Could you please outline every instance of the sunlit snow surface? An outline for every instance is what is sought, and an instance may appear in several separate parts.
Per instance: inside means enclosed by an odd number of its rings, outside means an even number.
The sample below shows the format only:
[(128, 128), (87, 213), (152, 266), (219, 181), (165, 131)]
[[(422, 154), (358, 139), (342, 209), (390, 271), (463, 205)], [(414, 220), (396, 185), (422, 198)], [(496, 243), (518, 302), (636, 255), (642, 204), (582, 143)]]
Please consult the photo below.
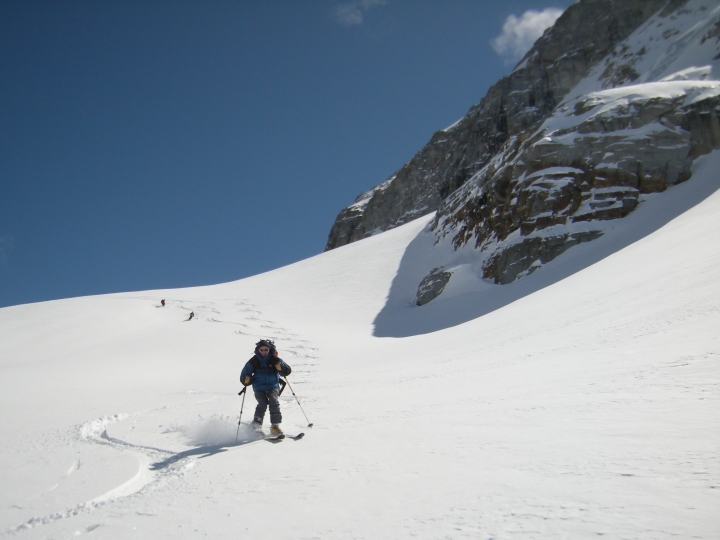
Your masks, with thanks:
[[(424, 229), (426, 219), (263, 275), (219, 286), (89, 297), (0, 309), (1, 431), (0, 514), (2, 537), (16, 538), (382, 538), (720, 538), (720, 386), (720, 193), (716, 192), (659, 229), (602, 260), (547, 286), (536, 273), (523, 280), (537, 289), (470, 321), (441, 331), (403, 338), (374, 338), (373, 321), (383, 307), (407, 245)], [(259, 439), (246, 426), (255, 404), (246, 399), (243, 425), (235, 445), (240, 370), (258, 337), (274, 337), (284, 358), (295, 368), (289, 379), (314, 425), (311, 429), (288, 390), (281, 396), (286, 433), (307, 432), (305, 439), (272, 444)], [(696, 161), (694, 178), (676, 189), (698, 185), (719, 187), (720, 152)], [(197, 318), (184, 323), (191, 309)]]
[[(507, 286), (495, 286), (481, 279), (475, 250), (455, 250), (425, 232), (431, 216), (284, 268), (233, 283), (200, 288), (129, 293), (0, 308), (0, 538), (189, 538), (308, 539), (323, 538), (640, 539), (720, 539), (720, 150), (696, 160), (691, 179), (660, 194), (647, 195), (629, 217), (604, 223), (602, 238), (573, 248), (536, 272)], [(602, 65), (575, 89), (543, 129), (563, 127), (650, 95), (716, 95), (720, 87), (712, 49), (685, 46), (705, 33), (720, 7), (707, 8), (701, 21), (692, 14), (711, 2), (690, 1), (688, 10), (671, 21), (647, 23), (627, 41), (640, 77), (634, 86), (605, 90), (599, 88)], [(294, 371), (289, 380), (315, 427), (311, 428), (289, 389), (281, 397), (286, 433), (306, 432), (304, 440), (270, 444), (248, 428), (256, 401), (246, 398), (239, 431), (239, 373), (260, 337), (272, 337)], [(431, 268), (444, 264), (454, 274), (442, 296), (421, 308), (412, 305), (418, 284)], [(589, 98), (595, 107), (574, 116), (573, 100)], [(661, 39), (673, 46), (642, 48)]]

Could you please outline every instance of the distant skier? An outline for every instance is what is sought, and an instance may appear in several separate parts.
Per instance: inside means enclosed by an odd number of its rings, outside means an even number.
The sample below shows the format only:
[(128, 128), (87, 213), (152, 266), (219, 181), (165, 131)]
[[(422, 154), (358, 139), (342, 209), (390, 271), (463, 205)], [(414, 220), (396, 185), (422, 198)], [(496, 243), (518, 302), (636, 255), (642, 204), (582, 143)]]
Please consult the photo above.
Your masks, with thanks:
[(191, 311), (190, 315), (189, 313), (189, 318), (184, 322), (187, 322), (193, 319), (194, 317), (194, 312)]
[(161, 302), (162, 307), (165, 307), (165, 299), (162, 299)]
[(288, 376), (292, 370), (278, 355), (274, 342), (270, 340), (261, 340), (256, 345), (255, 354), (245, 365), (240, 376), (241, 383), (245, 386), (252, 384), (255, 397), (258, 403), (252, 424), (256, 431), (260, 431), (266, 410), (270, 407), (271, 435), (283, 435), (279, 425), (282, 421), (279, 400), (279, 389), (280, 375)]

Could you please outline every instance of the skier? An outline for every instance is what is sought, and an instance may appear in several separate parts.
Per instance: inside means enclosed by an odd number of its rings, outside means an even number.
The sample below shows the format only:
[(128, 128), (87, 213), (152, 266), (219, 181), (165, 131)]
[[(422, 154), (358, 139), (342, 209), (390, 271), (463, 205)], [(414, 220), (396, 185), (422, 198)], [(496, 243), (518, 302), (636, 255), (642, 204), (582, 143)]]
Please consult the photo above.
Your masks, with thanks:
[(186, 322), (192, 320), (194, 316), (194, 312), (191, 311), (190, 315), (189, 313), (189, 317), (186, 321)]
[(256, 345), (255, 354), (245, 365), (240, 376), (241, 383), (245, 386), (252, 384), (255, 397), (258, 403), (252, 425), (256, 431), (260, 431), (266, 410), (270, 406), (271, 434), (275, 436), (283, 435), (279, 425), (282, 421), (278, 397), (279, 389), (280, 375), (288, 376), (291, 372), (291, 368), (279, 356), (272, 340), (261, 340)]
[(165, 299), (162, 299), (161, 302), (162, 307), (166, 306), (165, 305)]

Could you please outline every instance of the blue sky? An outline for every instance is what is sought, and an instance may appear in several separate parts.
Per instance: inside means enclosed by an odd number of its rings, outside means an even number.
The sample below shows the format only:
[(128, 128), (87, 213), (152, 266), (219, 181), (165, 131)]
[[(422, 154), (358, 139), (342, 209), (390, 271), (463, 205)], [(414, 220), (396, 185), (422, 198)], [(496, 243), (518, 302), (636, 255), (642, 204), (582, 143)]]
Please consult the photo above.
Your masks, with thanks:
[(0, 306), (111, 292), (200, 285), (231, 281), (285, 265), (322, 252), (336, 214), (359, 194), (386, 179), (414, 155), (436, 131), (453, 123), (478, 102), (497, 79), (509, 72), (541, 17), (555, 16), (572, 1), (492, 0), (222, 1), (52, 1), (0, 0)]

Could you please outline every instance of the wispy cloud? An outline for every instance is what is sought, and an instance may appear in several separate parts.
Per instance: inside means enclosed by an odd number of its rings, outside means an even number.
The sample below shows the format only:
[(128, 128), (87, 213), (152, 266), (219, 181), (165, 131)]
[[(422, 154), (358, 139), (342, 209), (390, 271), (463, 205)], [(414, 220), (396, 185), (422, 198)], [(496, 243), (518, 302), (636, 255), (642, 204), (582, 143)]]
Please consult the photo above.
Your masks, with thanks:
[(542, 11), (528, 10), (519, 17), (511, 15), (506, 19), (502, 29), (502, 34), (494, 39), (491, 44), (496, 53), (510, 62), (519, 60), (531, 47), (547, 28), (553, 25), (557, 19), (564, 11), (556, 8), (548, 8)]
[(388, 0), (355, 0), (357, 1), (348, 2), (341, 4), (336, 7), (335, 14), (336, 20), (341, 24), (345, 26), (357, 26), (363, 24), (366, 12), (373, 7), (387, 4)]

